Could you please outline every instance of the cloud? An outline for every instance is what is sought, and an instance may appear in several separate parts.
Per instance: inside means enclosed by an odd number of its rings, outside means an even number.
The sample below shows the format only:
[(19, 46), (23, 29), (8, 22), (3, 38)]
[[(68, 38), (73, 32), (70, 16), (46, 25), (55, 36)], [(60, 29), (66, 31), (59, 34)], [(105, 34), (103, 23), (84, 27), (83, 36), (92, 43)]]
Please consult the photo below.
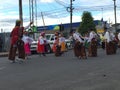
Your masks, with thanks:
[[(37, 0), (38, 6), (38, 20), (37, 24), (40, 26), (44, 25), (43, 24), (42, 16), (41, 15), (41, 10), (43, 13), (46, 26), (47, 25), (57, 24), (64, 23), (69, 23), (70, 21), (70, 12), (67, 12), (66, 8), (68, 6), (70, 5), (70, 0)], [(74, 6), (73, 15), (73, 22), (77, 22), (81, 21), (81, 16), (83, 12), (83, 11), (87, 11), (91, 12), (94, 19), (97, 20), (101, 20), (102, 16), (102, 7), (103, 9), (103, 19), (109, 22), (110, 21), (114, 23), (114, 5), (113, 0), (99, 0), (101, 1), (95, 0), (77, 0), (73, 1), (73, 8)], [(0, 3), (0, 30), (2, 27), (6, 31), (8, 27), (8, 31), (9, 30), (14, 27), (15, 20), (19, 18), (19, 5), (18, 1), (20, 0), (2, 0), (2, 3)], [(29, 0), (22, 0), (23, 4), (23, 13), (24, 25), (26, 26), (29, 22), (29, 4)], [(120, 0), (116, 0), (117, 8), (117, 22), (120, 23), (120, 17), (119, 19), (120, 11)], [(58, 1), (59, 3), (58, 3), (54, 1)], [(59, 4), (60, 2), (62, 4)], [(63, 5), (67, 6), (65, 7)], [(67, 5), (66, 3), (67, 1)], [(13, 3), (14, 2), (16, 3)]]
[(55, 0), (40, 0), (40, 2), (44, 3), (49, 2), (47, 3), (51, 3)]

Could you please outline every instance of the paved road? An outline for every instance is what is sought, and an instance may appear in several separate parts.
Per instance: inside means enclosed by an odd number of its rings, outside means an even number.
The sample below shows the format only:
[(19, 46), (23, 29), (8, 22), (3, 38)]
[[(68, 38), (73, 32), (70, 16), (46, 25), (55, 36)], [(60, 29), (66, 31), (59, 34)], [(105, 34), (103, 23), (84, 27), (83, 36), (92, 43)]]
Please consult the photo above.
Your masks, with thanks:
[(74, 57), (72, 50), (71, 50), (67, 52), (61, 57), (56, 57), (52, 54), (48, 54), (46, 57), (41, 57), (38, 55), (33, 55), (32, 58), (27, 61), (25, 62), (27, 63), (18, 64), (20, 63), (11, 64), (7, 59), (7, 57), (0, 57), (0, 90), (120, 90), (120, 50), (118, 51), (116, 55), (105, 55), (105, 52), (101, 49), (99, 49), (98, 52), (98, 57), (90, 57), (86, 60), (79, 60), (78, 58)]

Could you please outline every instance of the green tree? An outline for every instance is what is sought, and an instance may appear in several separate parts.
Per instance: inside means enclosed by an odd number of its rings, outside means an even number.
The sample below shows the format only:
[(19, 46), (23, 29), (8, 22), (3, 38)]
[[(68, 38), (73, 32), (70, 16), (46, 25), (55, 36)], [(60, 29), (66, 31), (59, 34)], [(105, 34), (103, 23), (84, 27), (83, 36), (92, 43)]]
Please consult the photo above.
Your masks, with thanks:
[(93, 18), (90, 12), (86, 11), (84, 11), (82, 17), (82, 22), (81, 22), (79, 27), (78, 30), (79, 33), (84, 34), (90, 30), (91, 29), (93, 29), (96, 33), (95, 24)]

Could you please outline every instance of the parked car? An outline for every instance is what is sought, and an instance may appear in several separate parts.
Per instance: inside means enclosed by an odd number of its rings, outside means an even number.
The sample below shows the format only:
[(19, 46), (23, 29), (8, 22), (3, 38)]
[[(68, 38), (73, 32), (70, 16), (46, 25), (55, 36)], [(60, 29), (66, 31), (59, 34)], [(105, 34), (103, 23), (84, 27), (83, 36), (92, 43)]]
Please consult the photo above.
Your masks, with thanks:
[[(55, 35), (53, 34), (46, 34), (46, 38), (48, 42), (47, 49), (48, 49), (48, 53), (51, 53), (52, 51), (52, 49), (50, 48), (52, 48), (55, 37)], [(36, 51), (38, 41), (36, 40), (34, 40), (31, 44), (31, 46), (30, 47), (32, 52), (35, 51)], [(72, 48), (71, 40), (67, 39), (65, 40), (66, 44), (66, 48), (68, 49)], [(37, 38), (38, 38), (38, 37), (37, 36)]]

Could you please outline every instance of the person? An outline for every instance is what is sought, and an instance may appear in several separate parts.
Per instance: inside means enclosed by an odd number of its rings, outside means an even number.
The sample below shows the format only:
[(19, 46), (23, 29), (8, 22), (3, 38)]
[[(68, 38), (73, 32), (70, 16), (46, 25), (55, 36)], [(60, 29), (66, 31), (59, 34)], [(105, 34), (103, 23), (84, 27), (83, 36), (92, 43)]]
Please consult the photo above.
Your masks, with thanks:
[(77, 32), (73, 31), (69, 32), (72, 34), (75, 41), (74, 50), (74, 52), (75, 56), (81, 59), (87, 59), (86, 55), (86, 51), (84, 45), (84, 38), (81, 36), (83, 35), (81, 35)]
[(88, 56), (91, 57), (96, 57), (97, 55), (97, 34), (91, 29), (89, 33), (89, 38), (88, 42), (90, 43), (88, 49)]
[(111, 32), (107, 30), (105, 34), (105, 39), (106, 53), (108, 55), (115, 54), (116, 53), (115, 44), (113, 40), (114, 40), (114, 34)]
[(117, 36), (118, 40), (118, 48), (120, 48), (120, 31)]
[(52, 50), (51, 49), (50, 45), (46, 37), (46, 34), (43, 38), (44, 42), (45, 53), (49, 53), (50, 51), (48, 50)]
[(28, 56), (31, 55), (30, 45), (33, 41), (33, 38), (32, 38), (28, 36), (28, 32), (26, 31), (25, 30), (22, 38), (22, 39), (24, 42), (25, 55), (25, 59), (28, 59)]
[(60, 33), (59, 32), (55, 32), (55, 36), (54, 39), (55, 37), (53, 44), (52, 49), (56, 57), (57, 56), (61, 56), (62, 55), (60, 43), (60, 36), (59, 38)]
[(59, 44), (61, 47), (61, 53), (63, 54), (66, 50), (66, 45), (65, 38), (62, 33), (60, 33), (59, 38)]
[(38, 38), (37, 51), (40, 55), (46, 56), (45, 51), (45, 47), (46, 41), (44, 40), (45, 36), (45, 32), (41, 32), (39, 38)]
[(11, 43), (9, 52), (8, 59), (14, 63), (15, 63), (15, 58), (17, 50), (18, 50), (18, 59), (20, 60), (24, 60), (25, 58), (24, 44), (25, 43), (21, 40), (23, 35), (23, 30), (24, 30), (29, 27), (32, 23), (31, 21), (30, 24), (26, 27), (22, 27), (21, 25), (22, 21), (20, 20), (16, 20), (15, 26), (10, 34), (10, 39)]

